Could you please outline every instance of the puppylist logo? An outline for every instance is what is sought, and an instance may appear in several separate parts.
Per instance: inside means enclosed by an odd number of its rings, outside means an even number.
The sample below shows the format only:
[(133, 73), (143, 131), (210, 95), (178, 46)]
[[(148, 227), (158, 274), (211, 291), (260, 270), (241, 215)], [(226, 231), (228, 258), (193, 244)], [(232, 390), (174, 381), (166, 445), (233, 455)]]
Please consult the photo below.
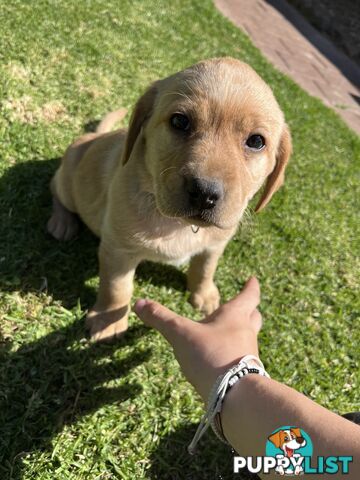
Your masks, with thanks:
[(333, 456), (323, 457), (321, 456), (312, 458), (313, 454), (313, 445), (309, 435), (303, 429), (292, 426), (283, 426), (273, 432), (268, 438), (266, 443), (265, 456), (251, 457), (242, 457), (238, 456), (234, 457), (234, 473), (239, 473), (245, 466), (251, 473), (262, 473), (267, 474), (275, 472), (280, 475), (284, 475), (321, 474), (348, 474), (350, 465), (353, 459), (353, 456)]
[(304, 472), (304, 465), (303, 465), (305, 457), (310, 458), (312, 457), (313, 449), (311, 439), (302, 429), (294, 427), (282, 427), (271, 434), (268, 438), (266, 445), (266, 455), (277, 460), (275, 471), (281, 475), (298, 475)]

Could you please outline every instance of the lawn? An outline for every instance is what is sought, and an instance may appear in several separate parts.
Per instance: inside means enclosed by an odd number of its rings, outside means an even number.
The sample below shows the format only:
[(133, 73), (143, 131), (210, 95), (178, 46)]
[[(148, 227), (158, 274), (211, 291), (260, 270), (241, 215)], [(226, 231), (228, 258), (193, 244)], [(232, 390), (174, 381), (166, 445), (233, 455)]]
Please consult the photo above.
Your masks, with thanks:
[[(270, 374), (332, 410), (342, 413), (359, 409), (359, 256), (360, 140), (333, 113), (269, 65), (247, 38), (216, 11), (210, 0), (106, 0), (1, 1), (0, 84), (0, 285), (0, 479), (66, 480), (125, 479), (231, 479), (232, 453), (209, 432), (198, 456), (189, 458), (186, 449), (202, 412), (201, 401), (182, 376), (170, 348), (157, 332), (147, 329), (132, 313), (127, 337), (113, 345), (89, 344), (84, 327), (85, 310), (94, 302), (98, 280), (96, 252), (98, 241), (84, 228), (76, 240), (62, 245), (45, 234), (45, 225), (50, 212), (49, 180), (67, 144), (107, 111), (122, 106), (130, 109), (147, 84), (204, 58), (229, 55), (249, 62), (273, 88), (293, 133), (294, 150), (285, 185), (261, 215), (249, 215), (223, 256), (216, 277), (224, 301), (232, 297), (252, 273), (261, 280), (264, 326), (260, 336), (261, 355)], [(200, 318), (188, 303), (183, 270), (147, 263), (137, 269), (135, 297), (148, 296), (185, 315)]]

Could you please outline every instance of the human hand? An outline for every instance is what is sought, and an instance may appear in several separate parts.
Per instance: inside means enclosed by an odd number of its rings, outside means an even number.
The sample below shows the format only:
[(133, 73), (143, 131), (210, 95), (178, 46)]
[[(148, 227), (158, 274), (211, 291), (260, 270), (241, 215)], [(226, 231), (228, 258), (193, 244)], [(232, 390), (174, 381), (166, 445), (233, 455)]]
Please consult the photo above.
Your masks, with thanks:
[(210, 390), (219, 375), (235, 364), (244, 356), (250, 354), (258, 356), (258, 349), (257, 336), (262, 324), (261, 313), (257, 310), (260, 300), (260, 287), (258, 281), (255, 277), (251, 277), (237, 296), (219, 308), (201, 322), (196, 322), (178, 315), (157, 302), (143, 299), (137, 301), (133, 308), (142, 321), (149, 326), (156, 328), (168, 341), (172, 345), (176, 357), (185, 375), (206, 402), (210, 391)]

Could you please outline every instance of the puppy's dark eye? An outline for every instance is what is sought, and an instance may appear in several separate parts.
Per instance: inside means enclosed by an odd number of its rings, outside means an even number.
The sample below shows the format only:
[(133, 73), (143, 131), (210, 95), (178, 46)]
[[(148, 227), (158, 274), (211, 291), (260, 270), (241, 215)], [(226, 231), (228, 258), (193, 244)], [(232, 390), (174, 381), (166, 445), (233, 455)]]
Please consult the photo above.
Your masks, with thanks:
[(265, 140), (263, 136), (256, 134), (254, 135), (252, 135), (247, 139), (246, 144), (249, 148), (256, 150), (261, 150), (265, 145)]
[(179, 130), (186, 132), (189, 131), (190, 127), (190, 122), (187, 116), (183, 114), (177, 113), (176, 113), (171, 116), (170, 120), (170, 124), (174, 129)]

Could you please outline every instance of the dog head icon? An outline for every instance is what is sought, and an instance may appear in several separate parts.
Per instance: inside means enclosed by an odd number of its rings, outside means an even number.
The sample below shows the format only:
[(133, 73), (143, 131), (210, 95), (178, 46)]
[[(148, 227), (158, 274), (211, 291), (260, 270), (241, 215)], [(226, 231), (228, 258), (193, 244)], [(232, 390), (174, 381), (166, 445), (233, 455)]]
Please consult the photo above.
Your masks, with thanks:
[(300, 428), (291, 428), (284, 430), (280, 430), (273, 434), (268, 437), (268, 440), (274, 444), (276, 448), (280, 448), (286, 457), (292, 457), (295, 451), (300, 448), (304, 447), (306, 445), (306, 441), (301, 433)]

